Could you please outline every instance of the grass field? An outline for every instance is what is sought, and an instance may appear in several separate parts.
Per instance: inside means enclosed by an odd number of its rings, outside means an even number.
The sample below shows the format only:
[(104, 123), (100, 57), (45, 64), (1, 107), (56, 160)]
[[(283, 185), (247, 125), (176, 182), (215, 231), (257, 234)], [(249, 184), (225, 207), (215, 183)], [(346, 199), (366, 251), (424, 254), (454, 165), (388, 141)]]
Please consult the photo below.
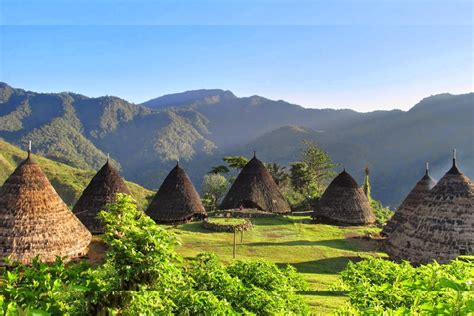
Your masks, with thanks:
[[(369, 256), (385, 256), (378, 249), (378, 242), (367, 238), (360, 238), (370, 233), (378, 232), (379, 228), (371, 227), (343, 227), (309, 223), (310, 217), (289, 217), (253, 219), (254, 228), (244, 233), (242, 245), (238, 234), (237, 259), (265, 259), (282, 265), (291, 264), (301, 273), (310, 285), (310, 290), (301, 294), (312, 308), (314, 314), (327, 314), (339, 308), (347, 300), (344, 293), (331, 291), (331, 287), (339, 281), (338, 273), (343, 270), (349, 261), (356, 261)], [(233, 258), (233, 233), (222, 233), (205, 230), (200, 223), (189, 223), (172, 228), (166, 227), (175, 232), (183, 242), (177, 251), (184, 256), (194, 256), (202, 252), (212, 252), (216, 254), (225, 262), (232, 262)]]

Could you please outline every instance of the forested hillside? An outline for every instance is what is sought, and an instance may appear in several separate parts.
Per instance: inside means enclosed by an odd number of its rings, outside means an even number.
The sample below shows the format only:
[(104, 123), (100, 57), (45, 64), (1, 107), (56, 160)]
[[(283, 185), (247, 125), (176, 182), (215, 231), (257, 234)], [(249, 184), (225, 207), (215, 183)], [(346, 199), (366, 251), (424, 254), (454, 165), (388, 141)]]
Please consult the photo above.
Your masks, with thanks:
[(176, 159), (191, 160), (196, 154), (211, 154), (215, 145), (205, 137), (208, 133), (207, 127), (208, 121), (202, 114), (192, 110), (152, 110), (115, 97), (90, 98), (72, 93), (37, 93), (13, 88), (5, 84), (0, 84), (0, 136), (9, 142), (18, 145), (24, 145), (31, 140), (37, 153), (54, 160), (66, 163), (74, 167), (96, 169), (101, 166), (108, 153), (129, 179), (151, 187), (157, 187), (167, 172), (163, 167), (172, 164)]
[(426, 161), (431, 162), (434, 176), (439, 178), (450, 163), (451, 148), (458, 148), (460, 166), (468, 176), (473, 177), (474, 167), (474, 94), (456, 95), (445, 94), (428, 97), (406, 112), (400, 110), (359, 113), (351, 110), (309, 109), (282, 101), (274, 101), (258, 96), (240, 98), (226, 90), (199, 90), (163, 96), (138, 105), (113, 96), (91, 98), (73, 93), (37, 93), (14, 88), (0, 83), (0, 137), (15, 145), (24, 145), (32, 139), (36, 153), (79, 168), (98, 169), (108, 152), (127, 178), (155, 190), (178, 158), (199, 189), (202, 176), (225, 155), (250, 155), (255, 148), (266, 162), (290, 163), (298, 160), (303, 140), (312, 140), (319, 143), (332, 157), (334, 161), (349, 168), (360, 181), (365, 163), (370, 165), (374, 196), (385, 203), (395, 206), (421, 175)]

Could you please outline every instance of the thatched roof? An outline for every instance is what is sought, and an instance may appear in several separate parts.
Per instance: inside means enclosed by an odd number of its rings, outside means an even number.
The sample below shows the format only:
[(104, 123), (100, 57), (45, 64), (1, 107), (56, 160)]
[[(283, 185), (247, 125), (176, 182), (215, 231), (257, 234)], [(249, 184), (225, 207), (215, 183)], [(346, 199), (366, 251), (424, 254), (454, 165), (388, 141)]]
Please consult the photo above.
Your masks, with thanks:
[(400, 205), (393, 216), (386, 224), (383, 229), (381, 234), (387, 236), (394, 231), (397, 227), (401, 227), (408, 219), (408, 218), (414, 211), (418, 205), (422, 203), (424, 198), (427, 196), (430, 191), (436, 184), (435, 180), (433, 180), (429, 174), (428, 166), (425, 175), (419, 180), (404, 200)]
[(220, 208), (225, 209), (251, 208), (274, 213), (282, 214), (291, 212), (290, 207), (281, 193), (271, 175), (262, 162), (254, 156), (243, 168), (223, 200)]
[(375, 217), (372, 211), (367, 197), (352, 176), (344, 170), (333, 180), (319, 200), (315, 205), (313, 217), (316, 221), (328, 223), (345, 224), (353, 225), (370, 224), (375, 222)]
[(0, 190), (0, 259), (10, 256), (12, 260), (28, 263), (38, 255), (42, 261), (49, 262), (54, 261), (57, 256), (72, 258), (84, 255), (91, 240), (91, 234), (66, 206), (54, 189), (38, 165), (29, 157), (19, 165), (6, 181)]
[(88, 186), (84, 190), (82, 195), (77, 202), (73, 209), (74, 213), (89, 230), (91, 232), (95, 234), (100, 234), (104, 232), (104, 228), (102, 226), (100, 221), (97, 217), (97, 213), (102, 210), (103, 210), (107, 203), (113, 202), (118, 192), (119, 193), (123, 193), (130, 194), (130, 193), (126, 185), (116, 169), (107, 160), (106, 164), (102, 167), (92, 179)]
[(171, 171), (165, 179), (146, 211), (146, 213), (157, 222), (171, 224), (186, 222), (193, 219), (202, 219), (208, 216), (202, 204), (200, 197), (191, 181), (184, 170), (178, 164)]
[(388, 237), (385, 244), (386, 251), (395, 260), (408, 260), (415, 264), (427, 263), (436, 260), (442, 264), (461, 255), (474, 255), (474, 184), (470, 179), (460, 172), (456, 165), (455, 159), (453, 159), (453, 166), (415, 209), (413, 213), (403, 225), (392, 232)]

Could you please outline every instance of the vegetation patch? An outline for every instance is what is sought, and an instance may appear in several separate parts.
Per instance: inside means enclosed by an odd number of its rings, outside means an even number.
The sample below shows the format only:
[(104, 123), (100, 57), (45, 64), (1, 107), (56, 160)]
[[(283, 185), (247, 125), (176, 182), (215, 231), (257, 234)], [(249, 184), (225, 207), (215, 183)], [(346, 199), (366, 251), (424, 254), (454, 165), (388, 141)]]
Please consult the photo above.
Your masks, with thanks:
[(235, 218), (208, 218), (202, 222), (202, 226), (206, 229), (214, 231), (223, 232), (246, 231), (251, 229), (252, 227), (251, 221), (247, 219)]
[(474, 261), (455, 260), (448, 264), (441, 265), (435, 262), (430, 264), (413, 267), (409, 262), (397, 263), (386, 260), (373, 258), (356, 263), (349, 263), (346, 268), (341, 274), (343, 284), (337, 289), (348, 292), (349, 304), (341, 309), (339, 314), (345, 315), (349, 312), (353, 314), (361, 314), (412, 315), (416, 314), (445, 315), (468, 315), (474, 311)]
[(231, 209), (223, 211), (223, 216), (227, 217), (242, 218), (267, 218), (276, 217), (280, 215), (274, 213), (263, 211), (256, 209), (247, 209), (243, 208), (245, 209)]

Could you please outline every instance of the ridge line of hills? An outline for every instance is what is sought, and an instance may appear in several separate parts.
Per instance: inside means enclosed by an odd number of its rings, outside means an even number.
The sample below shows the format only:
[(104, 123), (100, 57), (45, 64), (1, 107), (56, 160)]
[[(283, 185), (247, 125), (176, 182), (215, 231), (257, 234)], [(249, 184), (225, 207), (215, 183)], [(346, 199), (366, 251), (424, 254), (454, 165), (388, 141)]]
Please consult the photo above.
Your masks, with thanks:
[(474, 167), (474, 93), (460, 95), (442, 94), (425, 98), (408, 111), (397, 110), (362, 113), (351, 110), (309, 109), (280, 100), (274, 101), (258, 96), (238, 98), (231, 91), (215, 89), (190, 91), (162, 96), (140, 104), (134, 104), (120, 98), (111, 96), (92, 98), (70, 92), (54, 93), (38, 93), (14, 88), (0, 82), (0, 137), (13, 144), (21, 145), (32, 139), (36, 153), (78, 168), (98, 169), (109, 153), (126, 178), (149, 188), (156, 189), (178, 158), (182, 161), (194, 183), (199, 189), (203, 175), (225, 155), (249, 155), (255, 148), (263, 161), (287, 164), (299, 160), (303, 140), (314, 140), (329, 153), (335, 162), (345, 166), (360, 182), (366, 161), (372, 169), (373, 195), (391, 206), (396, 206), (422, 173), (425, 161), (430, 161), (435, 178), (449, 164), (451, 148), (458, 148), (461, 168), (472, 178)]

